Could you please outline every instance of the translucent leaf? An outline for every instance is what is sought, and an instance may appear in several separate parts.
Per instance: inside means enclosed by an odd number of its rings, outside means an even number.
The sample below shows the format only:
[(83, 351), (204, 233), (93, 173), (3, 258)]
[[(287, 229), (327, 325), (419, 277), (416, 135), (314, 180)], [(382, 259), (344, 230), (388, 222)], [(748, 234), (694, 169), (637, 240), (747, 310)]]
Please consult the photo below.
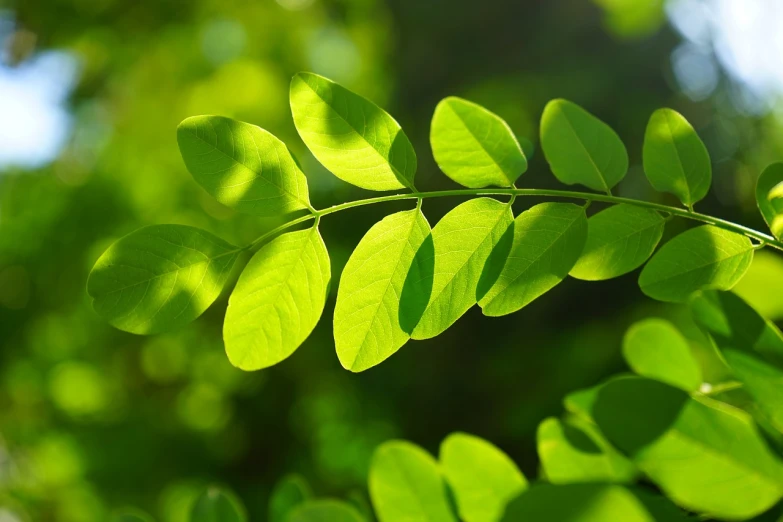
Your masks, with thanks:
[(190, 522), (246, 522), (247, 518), (244, 507), (234, 494), (230, 492), (217, 487), (211, 486), (196, 500), (191, 512)]
[(254, 255), (241, 275), (229, 301), (223, 332), (227, 354), (232, 364), (244, 370), (256, 370), (276, 364), (291, 355), (309, 335), (317, 323), (323, 310), (331, 277), (329, 256), (317, 227), (309, 229), (283, 234), (264, 246)]
[(674, 194), (688, 207), (704, 198), (708, 192), (712, 177), (712, 170), (708, 151), (694, 129), (683, 116), (671, 109), (659, 109), (653, 113), (646, 129), (643, 151), (644, 170), (652, 186), (657, 190)]
[(325, 499), (306, 502), (293, 510), (285, 521), (288, 522), (365, 522), (365, 518), (351, 505), (342, 501)]
[(685, 522), (689, 520), (674, 506), (665, 499), (645, 492), (616, 485), (598, 484), (579, 484), (559, 485), (537, 484), (509, 505), (504, 522), (549, 521), (556, 522)]
[(309, 500), (312, 495), (310, 488), (306, 481), (300, 475), (287, 475), (277, 482), (270, 496), (268, 511), (268, 522), (288, 522), (288, 515), (298, 506)]
[(623, 345), (623, 354), (626, 361), (633, 371), (642, 376), (658, 380), (689, 392), (697, 391), (702, 383), (702, 373), (686, 339), (671, 323), (663, 319), (653, 318), (634, 323), (625, 334)]
[(453, 433), (446, 438), (441, 445), (439, 458), (444, 475), (456, 498), (460, 519), (466, 522), (494, 522), (501, 520), (506, 504), (527, 488), (527, 481), (513, 461), (497, 447), (480, 438), (463, 433)]
[(292, 80), (290, 90), (290, 101), (295, 125), (302, 139), (317, 159), (337, 177), (349, 183), (366, 189), (379, 191), (412, 188), (417, 162), (413, 147), (397, 122), (387, 113), (370, 101), (323, 77), (310, 73), (298, 73)]
[(431, 455), (416, 445), (403, 441), (389, 441), (376, 448), (371, 464), (369, 478), (370, 494), (379, 522), (457, 522), (450, 508), (445, 484), (437, 463)]
[(686, 231), (667, 242), (651, 259), (640, 274), (639, 285), (645, 294), (659, 301), (684, 302), (696, 291), (704, 289), (729, 290), (739, 281), (749, 267), (753, 257), (753, 246), (747, 237), (709, 225), (704, 225)]
[(423, 310), (429, 296), (423, 291), (414, 296), (404, 288), (407, 281), (418, 281), (432, 273), (422, 273), (418, 263), (414, 263), (417, 253), (424, 242), (429, 240), (431, 249), (430, 227), (426, 219), (418, 209), (396, 213), (386, 217), (367, 232), (351, 255), (342, 274), (334, 314), (334, 335), (337, 353), (343, 367), (352, 371), (361, 371), (376, 365), (397, 351), (410, 337), (410, 327), (401, 315), (401, 296), (406, 295), (403, 305), (409, 308)]
[(549, 101), (545, 108), (541, 122), (541, 146), (553, 172), (557, 179), (566, 184), (581, 184), (594, 190), (608, 193), (626, 174), (628, 167), (628, 156), (624, 145), (617, 134), (607, 125), (574, 103), (561, 99)]
[(756, 198), (758, 207), (763, 217), (774, 236), (778, 239), (783, 238), (783, 163), (776, 163), (767, 167), (762, 173), (757, 181), (756, 190)]
[(732, 290), (755, 309), (763, 316), (773, 321), (783, 320), (783, 257), (771, 251), (761, 250), (755, 252), (753, 261), (746, 274)]
[(635, 466), (625, 457), (609, 444), (593, 424), (579, 417), (573, 416), (563, 421), (555, 418), (546, 419), (538, 426), (537, 437), (538, 454), (547, 481), (556, 484), (595, 482), (610, 482), (623, 483), (632, 482), (637, 474)]
[(484, 314), (488, 316), (500, 316), (519, 310), (561, 282), (572, 268), (583, 250), (587, 235), (587, 219), (582, 207), (567, 203), (542, 203), (520, 214), (513, 222), (513, 241), (505, 263), (495, 282), (484, 294), (479, 301)]
[(588, 219), (587, 241), (580, 257), (569, 275), (578, 279), (595, 281), (610, 279), (627, 273), (641, 266), (652, 254), (661, 238), (664, 229), (665, 221), (658, 212), (626, 204), (617, 204), (602, 210)]
[(469, 188), (480, 188), (492, 185), (502, 187), (511, 186), (519, 176), (527, 170), (527, 160), (519, 143), (506, 122), (495, 114), (476, 104), (457, 97), (448, 97), (440, 102), (436, 107), (431, 126), (430, 139), (434, 157), (441, 170), (454, 181)]
[(642, 378), (628, 378), (607, 383), (600, 388), (592, 408), (592, 415), (604, 435), (620, 450), (632, 458), (636, 465), (676, 503), (688, 509), (720, 518), (743, 519), (761, 513), (776, 503), (783, 492), (783, 465), (768, 448), (749, 416), (740, 410), (707, 398), (693, 399), (684, 391), (659, 382)]
[[(415, 339), (425, 339), (437, 336), (444, 331), (477, 302), (482, 287), (489, 287), (499, 271), (494, 263), (488, 262), (493, 252), (508, 252), (511, 236), (507, 232), (514, 219), (510, 205), (488, 198), (475, 198), (459, 205), (443, 217), (431, 231), (434, 249), (434, 263), (432, 284), (429, 302), (411, 336)], [(493, 255), (493, 259), (499, 257), (505, 259), (505, 255)]]
[(245, 213), (261, 216), (276, 216), (298, 210), (310, 208), (307, 180), (285, 144), (270, 133), (256, 126), (219, 116), (195, 116), (185, 120), (178, 126), (177, 137), (180, 151), (188, 169), (199, 184), (222, 204)]
[(112, 325), (122, 330), (138, 334), (151, 334), (173, 329), (188, 323), (203, 313), (220, 294), (239, 255), (239, 249), (206, 231), (184, 225), (156, 225), (142, 228), (120, 239), (107, 249), (94, 265), (87, 283), (87, 290), (93, 301), (93, 309)]

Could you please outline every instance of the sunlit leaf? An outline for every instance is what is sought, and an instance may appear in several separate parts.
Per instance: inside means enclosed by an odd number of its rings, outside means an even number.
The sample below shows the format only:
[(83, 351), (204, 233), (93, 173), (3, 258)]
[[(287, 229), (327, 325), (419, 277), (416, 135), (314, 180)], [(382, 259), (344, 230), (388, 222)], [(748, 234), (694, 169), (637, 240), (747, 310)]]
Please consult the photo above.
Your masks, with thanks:
[(592, 408), (592, 415), (602, 432), (613, 445), (632, 458), (636, 465), (676, 503), (688, 509), (721, 518), (742, 519), (761, 513), (776, 503), (783, 493), (783, 465), (768, 448), (748, 415), (740, 410), (707, 398), (693, 399), (684, 391), (657, 381), (640, 378), (628, 378), (607, 383), (601, 387)]
[(568, 203), (542, 203), (520, 214), (513, 222), (513, 242), (502, 270), (494, 283), (478, 302), (486, 316), (501, 316), (517, 311), (548, 291), (563, 280), (579, 258), (587, 238), (587, 220), (583, 207)]
[(318, 160), (337, 177), (349, 183), (366, 189), (379, 191), (412, 188), (417, 162), (413, 147), (399, 125), (390, 115), (368, 100), (323, 77), (310, 73), (299, 73), (291, 80), (290, 99), (294, 122), (302, 139)]
[(432, 230), (432, 238), (434, 249), (434, 259), (433, 280), (429, 302), (411, 336), (414, 340), (434, 337), (443, 332), (477, 302), (479, 289), (483, 282), (494, 279), (499, 271), (488, 261), (494, 250), (498, 251), (508, 247), (511, 237), (506, 233), (514, 219), (510, 205), (488, 198), (475, 198), (459, 205), (443, 217)]
[[(337, 353), (343, 367), (353, 371), (361, 371), (376, 365), (397, 351), (410, 337), (410, 330), (400, 316), (400, 306), (405, 284), (411, 271), (415, 272), (411, 280), (418, 280), (426, 275), (419, 273), (418, 264), (413, 262), (424, 241), (429, 239), (430, 227), (426, 219), (418, 209), (396, 213), (386, 217), (367, 232), (351, 255), (342, 273), (334, 315), (334, 335)], [(406, 306), (424, 308), (429, 296), (424, 294), (412, 299), (406, 294)]]
[(783, 163), (776, 163), (767, 167), (762, 173), (757, 181), (756, 190), (756, 199), (758, 207), (763, 217), (774, 236), (779, 239), (783, 238)]
[(453, 522), (457, 521), (450, 507), (445, 483), (435, 459), (420, 447), (405, 441), (390, 441), (379, 446), (374, 453), (369, 473), (369, 488), (373, 506), (380, 522)]
[(497, 447), (480, 438), (463, 433), (453, 433), (446, 438), (441, 445), (439, 458), (444, 475), (456, 498), (460, 519), (466, 522), (494, 522), (501, 520), (506, 504), (527, 488), (527, 481), (513, 461)]
[(578, 183), (597, 191), (608, 192), (624, 177), (628, 168), (628, 156), (624, 145), (616, 133), (607, 125), (574, 103), (561, 99), (549, 101), (545, 108), (541, 121), (541, 146), (553, 172), (559, 181), (570, 185)]
[(185, 119), (177, 128), (177, 137), (181, 153), (187, 167), (197, 182), (210, 194), (223, 204), (242, 212), (260, 216), (275, 216), (310, 207), (307, 180), (285, 144), (270, 133), (256, 126), (219, 116), (196, 116)]
[(310, 488), (306, 481), (300, 475), (287, 475), (277, 482), (270, 496), (268, 508), (268, 522), (288, 522), (288, 515), (297, 507), (309, 500), (312, 495)]
[(511, 186), (519, 176), (527, 170), (527, 160), (520, 145), (507, 123), (495, 114), (476, 104), (457, 97), (448, 97), (440, 102), (436, 107), (431, 126), (430, 139), (434, 157), (442, 171), (453, 180), (464, 186), (472, 188), (480, 188), (492, 185), (503, 187)]
[(246, 522), (247, 518), (244, 507), (234, 494), (229, 491), (213, 486), (211, 486), (198, 498), (193, 507), (191, 513), (190, 522)]
[(558, 522), (686, 522), (687, 518), (674, 506), (665, 499), (645, 492), (617, 485), (597, 484), (579, 484), (559, 485), (537, 484), (510, 504), (503, 522), (553, 521)]
[(739, 281), (749, 267), (753, 257), (753, 246), (748, 238), (742, 235), (709, 225), (704, 225), (686, 231), (667, 242), (652, 258), (644, 268), (639, 278), (639, 285), (645, 294), (660, 301), (681, 302), (685, 301), (696, 291), (706, 289), (729, 290)]
[(345, 502), (334, 500), (324, 499), (326, 500), (315, 500), (304, 503), (292, 510), (285, 522), (365, 522), (365, 518), (359, 513), (357, 509)]
[(671, 323), (662, 319), (654, 318), (638, 322), (631, 326), (624, 336), (623, 353), (626, 361), (633, 371), (642, 376), (656, 379), (689, 392), (697, 391), (702, 383), (702, 373), (686, 339), (682, 335)]
[(93, 299), (93, 306), (97, 313), (114, 326), (122, 330), (138, 334), (152, 334), (179, 327), (198, 317), (211, 305), (221, 292), (239, 255), (239, 249), (204, 230), (182, 225), (157, 225), (142, 228), (120, 239), (107, 249), (94, 265), (87, 283), (87, 291)]
[(708, 192), (712, 177), (712, 169), (707, 149), (693, 128), (683, 116), (671, 109), (659, 109), (653, 113), (646, 129), (643, 152), (644, 170), (652, 186), (657, 190), (674, 194), (688, 207), (704, 198)]
[(755, 252), (753, 261), (746, 274), (732, 290), (759, 312), (763, 316), (773, 321), (783, 320), (783, 258), (780, 254), (765, 250)]
[(574, 278), (593, 281), (610, 279), (627, 273), (641, 266), (652, 254), (661, 238), (664, 228), (665, 220), (658, 212), (628, 204), (617, 204), (602, 210), (588, 219), (587, 241), (580, 257), (569, 274)]
[(254, 255), (241, 275), (229, 301), (223, 332), (228, 357), (232, 364), (244, 370), (256, 370), (276, 364), (291, 355), (309, 335), (318, 321), (323, 310), (331, 276), (329, 256), (317, 227), (284, 234), (264, 246)]
[(571, 416), (564, 421), (551, 417), (541, 422), (537, 432), (537, 447), (546, 480), (554, 484), (562, 484), (592, 482), (608, 482), (625, 483), (633, 481), (637, 473), (635, 466), (625, 457), (609, 444), (592, 423), (576, 416)]

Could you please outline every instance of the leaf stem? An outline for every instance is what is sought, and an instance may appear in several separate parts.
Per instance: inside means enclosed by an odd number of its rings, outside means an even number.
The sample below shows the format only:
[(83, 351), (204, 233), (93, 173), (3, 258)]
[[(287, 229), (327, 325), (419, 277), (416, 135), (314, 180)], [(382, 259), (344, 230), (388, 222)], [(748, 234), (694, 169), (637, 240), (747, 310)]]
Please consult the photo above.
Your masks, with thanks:
[(462, 189), (394, 194), (346, 202), (319, 210), (285, 223), (262, 235), (247, 246), (245, 250), (252, 249), (267, 239), (288, 228), (309, 220), (357, 207), (380, 203), (418, 199), (448, 197), (497, 196), (558, 198), (573, 199), (614, 204), (622, 203), (658, 211), (666, 214), (712, 225), (740, 234), (757, 241), (764, 245), (783, 251), (783, 243), (769, 235), (730, 221), (686, 209), (640, 200), (596, 193), (552, 189), (510, 188), (484, 188), (482, 189)]

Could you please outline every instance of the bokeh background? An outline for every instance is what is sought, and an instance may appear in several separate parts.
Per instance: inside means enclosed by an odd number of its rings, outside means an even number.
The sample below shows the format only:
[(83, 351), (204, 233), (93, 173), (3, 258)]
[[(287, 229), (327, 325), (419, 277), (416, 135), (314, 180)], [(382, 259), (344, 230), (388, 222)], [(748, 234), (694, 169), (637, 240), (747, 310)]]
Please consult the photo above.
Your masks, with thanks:
[[(368, 196), (330, 175), (308, 153), (294, 130), (287, 100), (289, 78), (301, 69), (321, 73), (376, 101), (398, 119), (418, 150), (420, 190), (454, 187), (435, 165), (428, 144), (429, 121), (438, 99), (457, 94), (484, 105), (506, 119), (517, 134), (537, 143), (539, 115), (549, 98), (566, 97), (584, 106), (614, 127), (628, 146), (632, 166), (618, 194), (675, 203), (650, 189), (641, 169), (641, 143), (651, 111), (665, 105), (683, 112), (704, 139), (714, 161), (714, 187), (698, 209), (764, 230), (753, 200), (753, 185), (763, 166), (783, 158), (783, 3), (775, 0), (25, 0), (0, 1), (0, 522), (102, 522), (120, 506), (138, 506), (165, 522), (185, 522), (192, 499), (209, 481), (227, 484), (246, 502), (252, 520), (264, 520), (268, 495), (275, 481), (289, 471), (303, 473), (320, 494), (363, 496), (373, 446), (391, 437), (406, 437), (434, 452), (445, 434), (461, 429), (495, 441), (531, 476), (536, 474), (535, 427), (546, 416), (559, 414), (562, 395), (623, 369), (619, 346), (624, 329), (636, 319), (653, 315), (672, 317), (705, 350), (682, 308), (651, 303), (635, 286), (636, 273), (599, 284), (569, 280), (519, 313), (488, 320), (475, 308), (446, 333), (428, 342), (411, 342), (384, 364), (358, 375), (341, 369), (330, 334), (336, 284), (317, 330), (290, 359), (264, 372), (244, 373), (229, 365), (220, 338), (226, 295), (192, 325), (167, 335), (139, 337), (114, 330), (94, 314), (84, 288), (93, 262), (111, 242), (142, 225), (177, 222), (202, 227), (242, 245), (279, 223), (236, 214), (213, 201), (189, 176), (179, 156), (174, 130), (190, 114), (222, 114), (260, 125), (285, 140), (304, 165), (316, 207)], [(325, 219), (321, 228), (331, 253), (335, 280), (362, 233), (385, 214), (410, 205), (401, 203), (350, 210)], [(739, 290), (773, 319), (783, 318), (783, 260), (762, 252)], [(518, 186), (549, 187), (557, 185), (538, 151)], [(432, 224), (456, 203), (450, 199), (428, 200), (423, 207)], [(536, 201), (521, 197), (514, 207), (519, 212)], [(708, 378), (718, 381), (723, 370), (715, 366)], [(672, 222), (668, 235), (689, 225)]]

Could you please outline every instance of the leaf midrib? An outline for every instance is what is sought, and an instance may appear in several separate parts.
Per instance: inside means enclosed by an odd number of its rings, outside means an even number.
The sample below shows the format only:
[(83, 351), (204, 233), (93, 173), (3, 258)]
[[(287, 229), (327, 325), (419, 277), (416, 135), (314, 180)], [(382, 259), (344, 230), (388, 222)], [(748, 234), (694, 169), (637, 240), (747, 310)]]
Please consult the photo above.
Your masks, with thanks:
[(733, 259), (737, 257), (745, 255), (753, 251), (752, 246), (743, 251), (708, 263), (700, 265), (679, 273), (647, 283), (647, 284), (643, 286), (649, 287), (667, 282), (675, 278), (703, 269), (712, 265), (717, 265)]
[(568, 127), (572, 132), (580, 146), (587, 156), (597, 175), (605, 191), (609, 194), (610, 189), (603, 174), (596, 164), (594, 159), (581, 139), (569, 117), (566, 110), (562, 107), (558, 107), (563, 115)]

